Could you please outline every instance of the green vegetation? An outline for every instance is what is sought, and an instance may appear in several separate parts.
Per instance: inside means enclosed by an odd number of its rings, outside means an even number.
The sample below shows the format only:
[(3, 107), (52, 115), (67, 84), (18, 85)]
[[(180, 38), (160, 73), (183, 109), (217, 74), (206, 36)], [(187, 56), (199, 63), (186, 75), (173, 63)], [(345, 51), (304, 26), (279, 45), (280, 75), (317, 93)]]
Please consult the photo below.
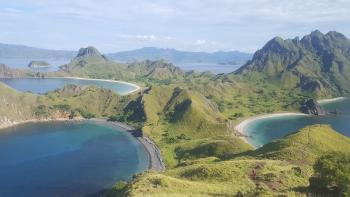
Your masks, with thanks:
[[(337, 169), (326, 165), (331, 165), (339, 163), (339, 170), (332, 172), (325, 170), (327, 173), (338, 173), (339, 181), (344, 180), (344, 183), (339, 183), (338, 185), (348, 184), (348, 178), (349, 169), (347, 164), (348, 156), (344, 156), (345, 153), (336, 153), (338, 160), (334, 160), (333, 157), (322, 157), (322, 155), (335, 151), (339, 151), (349, 153), (350, 139), (339, 134), (326, 125), (316, 125), (305, 128), (294, 134), (287, 136), (283, 139), (270, 143), (259, 149), (252, 151), (246, 151), (239, 154), (233, 154), (228, 157), (221, 153), (225, 153), (224, 148), (233, 144), (217, 145), (211, 145), (222, 142), (212, 140), (209, 144), (201, 143), (193, 149), (185, 149), (181, 151), (186, 155), (177, 166), (171, 167), (164, 173), (160, 174), (152, 172), (147, 172), (139, 175), (130, 183), (125, 186), (113, 189), (113, 193), (125, 196), (213, 196), (219, 195), (222, 196), (308, 196), (312, 191), (309, 186), (309, 180), (315, 169), (316, 177), (319, 177), (320, 170), (324, 168)], [(334, 174), (332, 174), (330, 182), (334, 181)], [(331, 163), (328, 162), (328, 158), (333, 159)], [(310, 140), (310, 144), (305, 142)], [(313, 166), (316, 161), (315, 168)], [(212, 154), (216, 156), (209, 156)]]
[(272, 142), (253, 152), (251, 155), (255, 157), (279, 160), (286, 160), (296, 162), (302, 164), (313, 164), (317, 158), (321, 155), (331, 151), (338, 152), (350, 153), (350, 139), (336, 132), (328, 126), (324, 125), (314, 125), (301, 129), (298, 133), (291, 134), (282, 139)]
[(127, 109), (130, 100), (134, 100), (138, 95), (119, 96), (110, 90), (100, 89), (93, 87), (89, 87), (82, 89), (74, 85), (69, 85), (58, 91), (48, 93), (47, 95), (40, 96), (27, 93), (20, 93), (0, 83), (0, 92), (2, 92), (0, 103), (0, 115), (1, 113), (0, 123), (13, 122), (35, 119), (41, 119), (74, 118), (80, 116), (86, 118), (107, 118), (111, 116), (124, 116), (124, 109)]
[(350, 164), (349, 166), (350, 158), (350, 154), (341, 153), (337, 152), (332, 152), (334, 153), (327, 154), (318, 159), (314, 166), (315, 175), (310, 179), (310, 189), (318, 195), (327, 194), (330, 196), (346, 196), (346, 197), (350, 196)]
[[(309, 179), (315, 171), (314, 177), (322, 180), (323, 186), (347, 194), (343, 188), (348, 184), (348, 168), (342, 164), (347, 158), (319, 157), (332, 151), (338, 154), (350, 154), (350, 140), (325, 125), (315, 125), (305, 128), (282, 139), (274, 141), (256, 150), (240, 139), (233, 126), (247, 116), (283, 111), (299, 111), (300, 103), (307, 98), (348, 95), (350, 76), (350, 61), (346, 52), (350, 45), (348, 39), (336, 32), (331, 32), (325, 35), (314, 32), (302, 39), (286, 40), (275, 38), (255, 54), (253, 59), (235, 73), (216, 75), (208, 73), (185, 72), (171, 64), (161, 61), (147, 61), (130, 64), (118, 64), (110, 61), (93, 49), (82, 49), (78, 56), (58, 72), (46, 74), (50, 76), (74, 76), (135, 81), (148, 87), (142, 93), (126, 96), (119, 96), (109, 90), (90, 87), (84, 89), (73, 86), (67, 86), (63, 89), (40, 96), (24, 93), (20, 93), (0, 84), (0, 106), (1, 122), (26, 120), (36, 118), (49, 118), (82, 116), (86, 118), (101, 117), (114, 121), (125, 121), (142, 129), (144, 134), (154, 140), (161, 151), (167, 169), (164, 173), (146, 172), (137, 176), (131, 183), (119, 182), (108, 195), (115, 196), (307, 196), (310, 191)], [(335, 160), (339, 163), (339, 171), (328, 171), (335, 166)]]
[(348, 84), (350, 80), (350, 61), (347, 50), (350, 46), (350, 41), (343, 35), (337, 32), (330, 32), (323, 34), (317, 30), (305, 36), (301, 39), (297, 38), (284, 40), (278, 37), (271, 40), (260, 50), (255, 53), (254, 58), (238, 70), (237, 74), (242, 75), (247, 78), (261, 79), (268, 83), (277, 83), (284, 88), (293, 89), (297, 89), (314, 94), (319, 97), (330, 96), (348, 95), (350, 91)]

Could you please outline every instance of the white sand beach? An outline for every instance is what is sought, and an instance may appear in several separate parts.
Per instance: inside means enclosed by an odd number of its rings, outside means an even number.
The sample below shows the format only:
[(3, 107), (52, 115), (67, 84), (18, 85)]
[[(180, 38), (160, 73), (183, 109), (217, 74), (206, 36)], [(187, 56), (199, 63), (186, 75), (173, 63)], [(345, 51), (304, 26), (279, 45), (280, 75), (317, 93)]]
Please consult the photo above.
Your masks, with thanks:
[(245, 132), (245, 127), (251, 123), (257, 120), (268, 118), (278, 117), (285, 116), (292, 116), (290, 115), (296, 116), (294, 115), (301, 116), (309, 116), (309, 115), (301, 113), (291, 112), (281, 112), (283, 113), (278, 113), (262, 115), (258, 116), (251, 117), (244, 120), (237, 125), (235, 127), (235, 131), (243, 135), (240, 138), (246, 142), (250, 144), (247, 139), (249, 137)]
[(90, 78), (74, 77), (46, 77), (46, 78), (50, 79), (48, 78), (59, 79), (61, 78), (66, 79), (75, 79), (82, 80), (99, 81), (107, 82), (118, 83), (128, 85), (134, 87), (135, 87), (135, 89), (122, 94), (120, 95), (126, 95), (131, 94), (137, 92), (141, 90), (141, 87), (135, 84), (123, 81), (112, 80), (104, 79), (94, 79)]
[(334, 102), (347, 99), (349, 98), (345, 97), (335, 97), (337, 98), (326, 99), (318, 100), (318, 103), (322, 104)]

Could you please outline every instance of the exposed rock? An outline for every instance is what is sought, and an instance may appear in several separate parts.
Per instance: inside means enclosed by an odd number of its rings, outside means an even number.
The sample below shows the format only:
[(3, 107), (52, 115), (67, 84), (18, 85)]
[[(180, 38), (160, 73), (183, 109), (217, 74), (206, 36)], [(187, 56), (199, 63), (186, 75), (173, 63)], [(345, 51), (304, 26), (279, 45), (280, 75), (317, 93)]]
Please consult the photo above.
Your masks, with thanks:
[(92, 57), (101, 58), (105, 60), (107, 60), (107, 58), (98, 51), (95, 47), (90, 46), (86, 48), (81, 48), (78, 53), (76, 57), (77, 58)]
[(306, 114), (310, 114), (320, 116), (326, 115), (326, 111), (320, 106), (318, 102), (313, 99), (308, 99), (303, 102), (302, 101), (301, 107), (301, 111)]

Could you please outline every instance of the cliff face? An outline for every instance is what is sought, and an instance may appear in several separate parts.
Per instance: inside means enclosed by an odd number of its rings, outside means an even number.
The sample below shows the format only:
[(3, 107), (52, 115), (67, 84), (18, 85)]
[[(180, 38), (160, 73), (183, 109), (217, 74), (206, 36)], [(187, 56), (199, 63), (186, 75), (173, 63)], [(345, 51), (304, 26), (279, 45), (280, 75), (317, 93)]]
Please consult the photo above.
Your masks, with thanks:
[(313, 99), (307, 99), (309, 100), (305, 100), (301, 105), (301, 111), (306, 114), (310, 114), (320, 116), (326, 115), (326, 111), (320, 106), (318, 102)]

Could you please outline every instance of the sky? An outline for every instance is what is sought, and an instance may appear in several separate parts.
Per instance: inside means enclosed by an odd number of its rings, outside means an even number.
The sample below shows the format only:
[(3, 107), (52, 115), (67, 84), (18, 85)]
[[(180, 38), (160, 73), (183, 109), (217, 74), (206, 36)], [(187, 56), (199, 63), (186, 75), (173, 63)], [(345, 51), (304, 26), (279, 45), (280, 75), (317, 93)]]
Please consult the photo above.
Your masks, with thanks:
[(252, 52), (262, 47), (267, 41), (276, 36), (287, 38), (301, 37), (316, 29), (326, 33), (332, 30), (338, 31), (350, 37), (350, 0), (344, 0), (54, 0), (0, 0), (0, 43), (19, 44), (43, 48), (53, 49), (74, 50), (91, 45), (96, 47), (104, 53), (120, 51), (152, 46), (164, 48), (175, 48), (181, 50), (210, 52), (220, 50), (226, 51), (231, 50), (237, 50), (247, 52)]

